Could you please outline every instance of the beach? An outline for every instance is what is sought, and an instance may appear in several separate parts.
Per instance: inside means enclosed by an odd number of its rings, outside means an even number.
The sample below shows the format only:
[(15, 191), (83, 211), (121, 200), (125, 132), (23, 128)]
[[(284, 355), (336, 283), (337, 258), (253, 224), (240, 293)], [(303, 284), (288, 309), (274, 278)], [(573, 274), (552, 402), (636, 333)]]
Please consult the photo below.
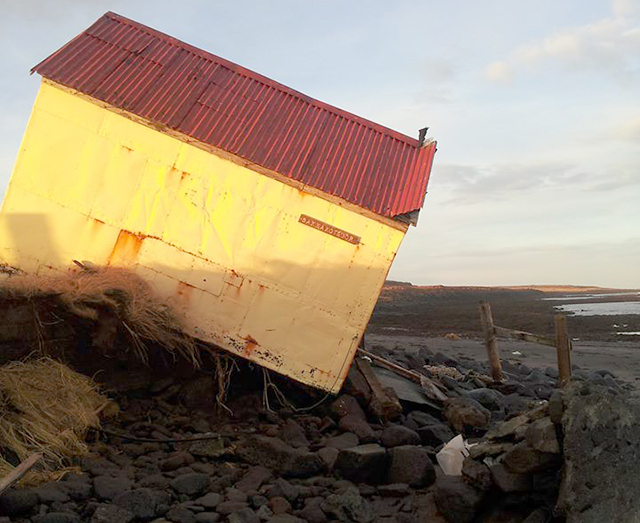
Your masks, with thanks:
[[(578, 366), (580, 370), (588, 372), (599, 370), (608, 370), (617, 377), (638, 387), (640, 386), (640, 341), (603, 342), (599, 341), (574, 341), (571, 356), (572, 364)], [(450, 357), (459, 358), (459, 357), (470, 358), (480, 362), (487, 362), (486, 346), (481, 338), (463, 338), (455, 341), (444, 337), (431, 337), (404, 335), (369, 334), (365, 339), (368, 347), (382, 346), (389, 349), (400, 347), (408, 351), (416, 351), (423, 346), (435, 352), (440, 352)], [(516, 340), (499, 339), (498, 343), (501, 359), (512, 363), (525, 365), (531, 368), (557, 368), (556, 352), (554, 348)]]
[[(388, 282), (382, 292), (366, 334), (366, 343), (370, 346), (380, 345), (389, 348), (400, 347), (408, 351), (416, 350), (423, 346), (451, 357), (465, 357), (487, 362), (487, 355), (479, 312), (479, 303), (484, 301), (490, 304), (495, 325), (527, 332), (554, 339), (554, 316), (560, 313), (565, 313), (573, 348), (571, 356), (572, 363), (587, 373), (598, 370), (608, 370), (627, 382), (640, 385), (640, 314), (636, 313), (640, 305), (640, 294), (635, 289), (602, 289), (594, 287), (554, 286), (476, 287), (416, 286), (395, 282)], [(555, 348), (506, 338), (498, 338), (498, 346), (502, 360), (521, 364), (533, 368), (558, 368)]]

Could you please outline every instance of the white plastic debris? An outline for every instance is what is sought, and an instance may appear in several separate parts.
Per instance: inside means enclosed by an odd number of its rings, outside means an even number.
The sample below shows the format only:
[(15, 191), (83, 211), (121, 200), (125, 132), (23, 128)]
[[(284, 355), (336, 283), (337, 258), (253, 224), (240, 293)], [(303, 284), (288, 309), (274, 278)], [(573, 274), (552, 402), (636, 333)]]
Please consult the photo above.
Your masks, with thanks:
[(512, 354), (513, 355), (519, 356), (523, 354), (521, 352), (516, 350), (517, 351), (513, 351)]
[(469, 450), (470, 445), (463, 439), (462, 435), (457, 435), (446, 444), (436, 455), (436, 459), (442, 470), (446, 475), (457, 476), (461, 475), (462, 467), (464, 459), (469, 455)]

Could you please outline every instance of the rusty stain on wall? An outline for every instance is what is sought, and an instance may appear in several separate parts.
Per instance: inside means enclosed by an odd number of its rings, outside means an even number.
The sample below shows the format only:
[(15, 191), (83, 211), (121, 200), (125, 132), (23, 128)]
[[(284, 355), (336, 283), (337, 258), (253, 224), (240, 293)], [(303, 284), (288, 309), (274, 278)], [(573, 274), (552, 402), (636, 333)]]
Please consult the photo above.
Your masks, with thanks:
[(179, 280), (176, 290), (176, 296), (181, 304), (186, 307), (188, 307), (193, 291), (197, 288), (183, 281)]
[(128, 266), (132, 265), (137, 261), (144, 238), (142, 235), (137, 235), (125, 230), (121, 230), (108, 260), (108, 265), (121, 265)]
[(259, 343), (250, 335), (248, 335), (243, 338), (247, 341), (243, 351), (246, 356), (246, 357), (250, 357), (255, 349), (259, 347)]

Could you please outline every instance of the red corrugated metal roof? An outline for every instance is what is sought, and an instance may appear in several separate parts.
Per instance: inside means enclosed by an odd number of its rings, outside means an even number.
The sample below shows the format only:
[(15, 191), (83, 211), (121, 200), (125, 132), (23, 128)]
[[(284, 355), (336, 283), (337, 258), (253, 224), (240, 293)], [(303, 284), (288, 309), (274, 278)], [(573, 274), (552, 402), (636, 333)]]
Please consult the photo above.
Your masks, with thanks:
[(435, 150), (435, 142), (420, 148), (417, 140), (314, 99), (256, 73), (114, 13), (106, 13), (89, 28), (33, 69), (45, 77), (117, 107), (216, 147), (384, 216), (393, 217), (421, 208)]

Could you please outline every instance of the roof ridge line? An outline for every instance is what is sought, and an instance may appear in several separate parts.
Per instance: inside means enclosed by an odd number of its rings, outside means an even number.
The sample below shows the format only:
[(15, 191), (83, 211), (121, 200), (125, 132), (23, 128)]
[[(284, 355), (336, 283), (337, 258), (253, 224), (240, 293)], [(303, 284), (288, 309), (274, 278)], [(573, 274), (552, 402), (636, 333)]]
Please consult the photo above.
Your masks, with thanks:
[(162, 39), (172, 45), (178, 45), (195, 54), (204, 58), (210, 57), (233, 70), (236, 74), (240, 74), (246, 78), (257, 80), (283, 93), (294, 96), (321, 109), (348, 119), (378, 132), (382, 133), (416, 148), (420, 148), (418, 140), (398, 131), (377, 123), (373, 121), (312, 97), (250, 69), (178, 39), (168, 34), (135, 21), (112, 11), (108, 11), (104, 15), (114, 20), (131, 26), (148, 34)]

